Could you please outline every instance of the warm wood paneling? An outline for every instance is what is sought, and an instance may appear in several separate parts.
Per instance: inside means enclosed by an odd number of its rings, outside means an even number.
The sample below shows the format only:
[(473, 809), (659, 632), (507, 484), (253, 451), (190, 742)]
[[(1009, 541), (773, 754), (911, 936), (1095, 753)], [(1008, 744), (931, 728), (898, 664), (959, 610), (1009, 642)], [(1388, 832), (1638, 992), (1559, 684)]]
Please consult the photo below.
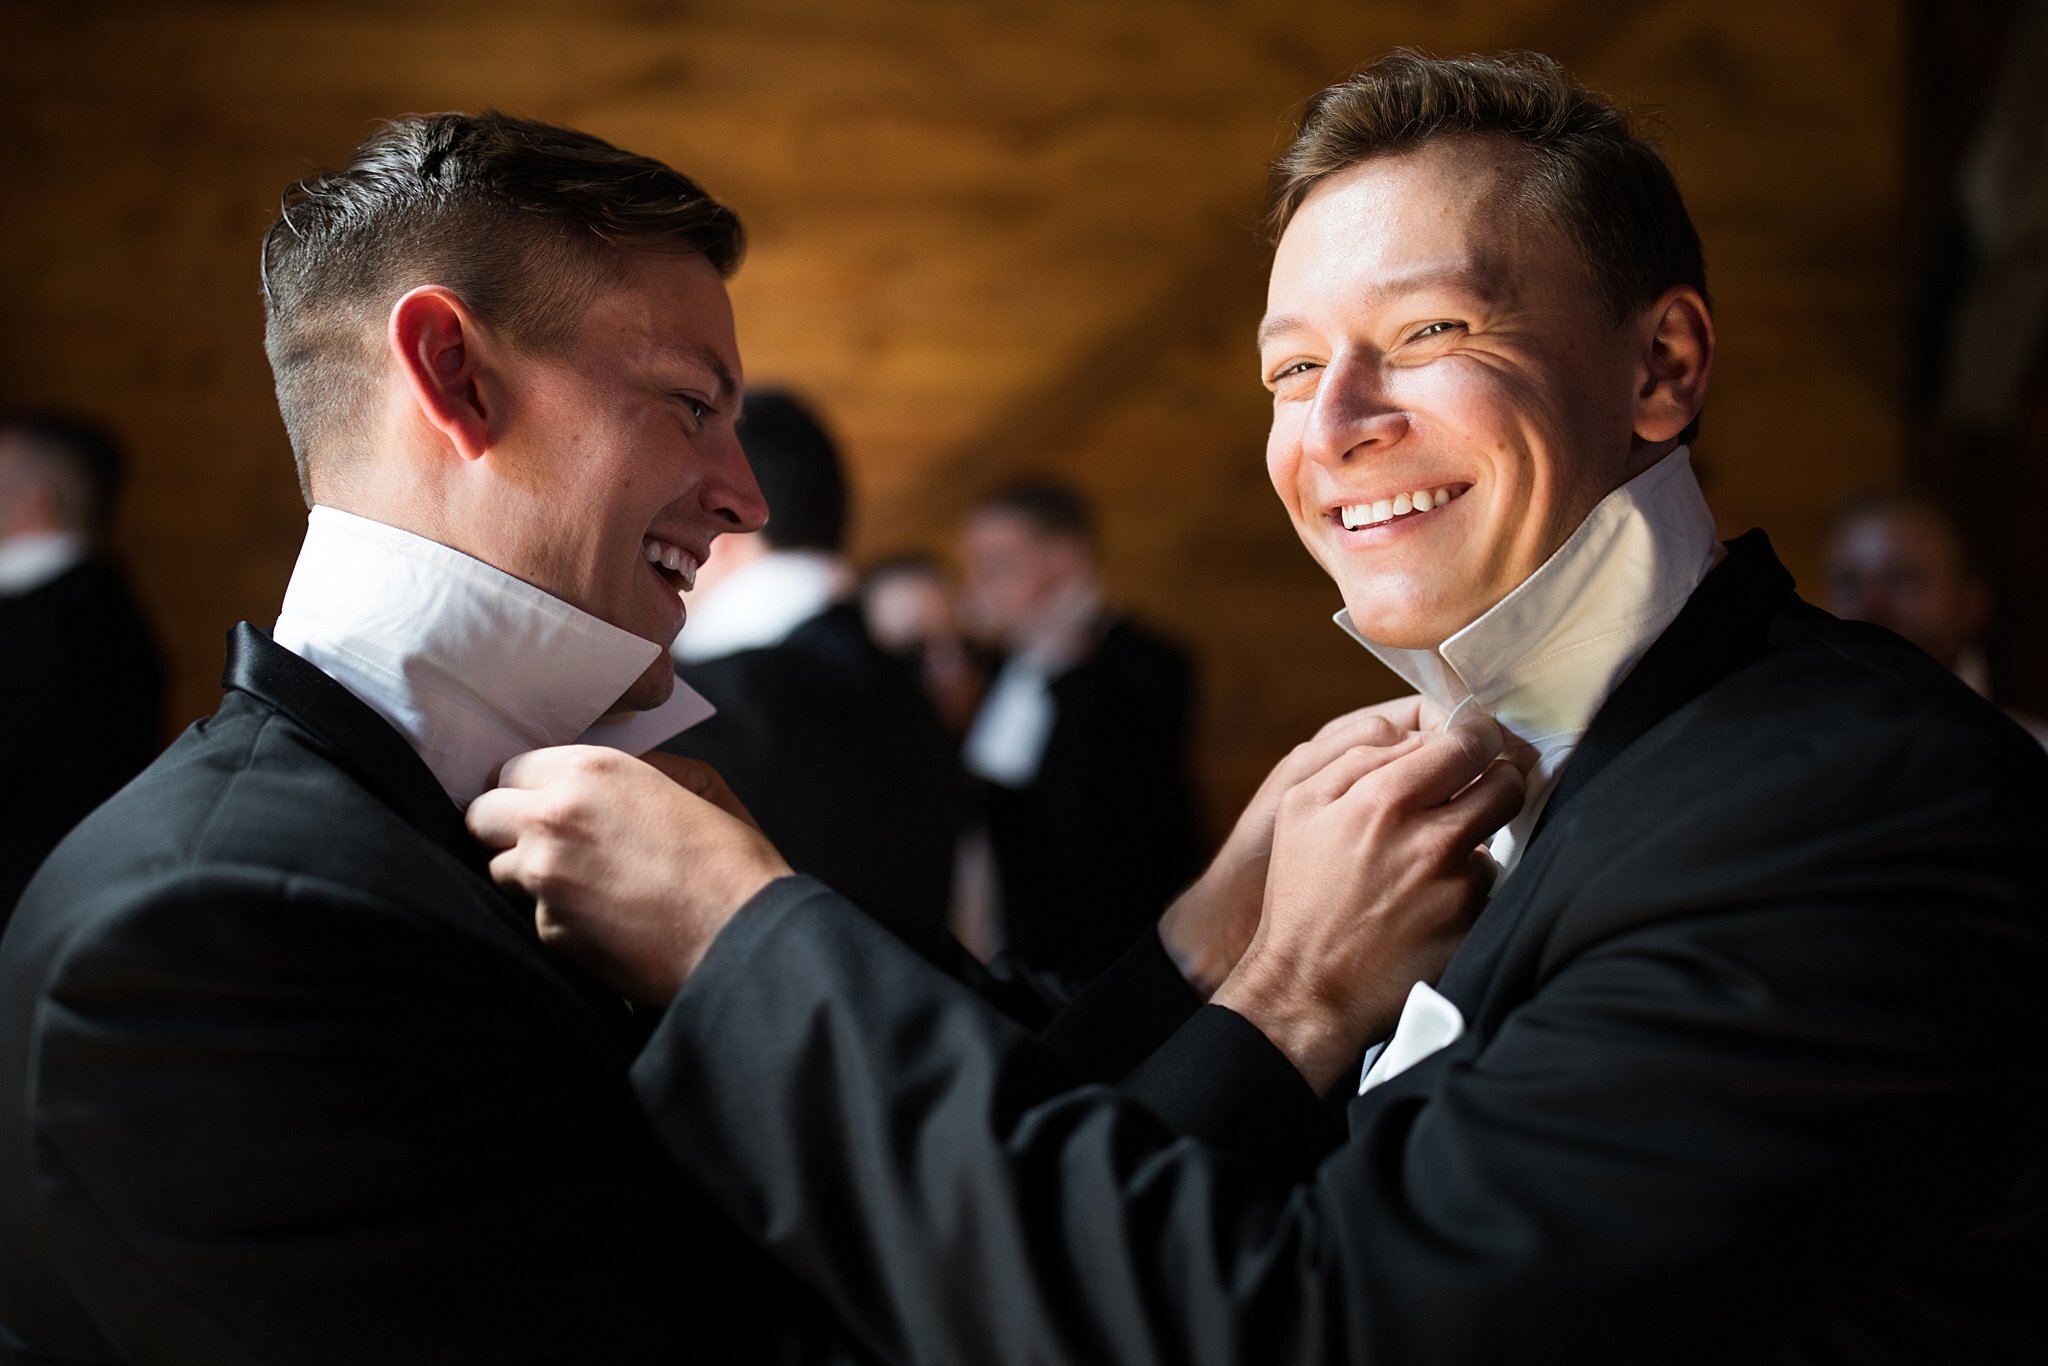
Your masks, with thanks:
[(0, 92), (10, 132), (0, 147), (0, 402), (62, 403), (108, 414), (134, 443), (139, 468), (121, 538), (171, 639), (181, 718), (210, 709), (224, 628), (275, 612), (302, 516), (261, 353), (254, 253), (279, 187), (310, 166), (342, 160), (373, 118), (401, 111), (492, 106), (585, 128), (688, 169), (745, 213), (755, 248), (735, 287), (750, 377), (799, 384), (827, 406), (858, 464), (860, 550), (945, 544), (951, 519), (985, 482), (1026, 469), (1066, 473), (1103, 498), (1115, 589), (1198, 647), (1209, 672), (1204, 761), (1218, 811), (1239, 799), (1274, 755), (1336, 708), (1385, 694), (1390, 682), (1324, 623), (1336, 596), (1297, 549), (1260, 466), (1265, 409), (1250, 348), (1266, 252), (1247, 229), (1294, 104), (1359, 60), (1400, 42), (1443, 51), (1539, 46), (1617, 97), (1661, 106), (1667, 144), (1706, 238), (1724, 348), (1703, 449), (1726, 526), (1767, 525), (1799, 572), (1812, 569), (1821, 514), (1841, 492), (1897, 470), (1901, 360), (1900, 6), (1889, 0), (1830, 0), (1771, 6), (1571, 0), (1131, 3), (619, 3), (75, 4), (0, 6)]

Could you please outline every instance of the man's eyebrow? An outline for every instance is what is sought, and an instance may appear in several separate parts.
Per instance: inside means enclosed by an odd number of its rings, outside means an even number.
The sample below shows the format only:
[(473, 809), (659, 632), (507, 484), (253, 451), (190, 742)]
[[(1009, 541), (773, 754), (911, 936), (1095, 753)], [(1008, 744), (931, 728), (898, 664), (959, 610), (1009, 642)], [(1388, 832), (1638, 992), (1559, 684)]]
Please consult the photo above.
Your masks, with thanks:
[(1290, 314), (1271, 316), (1263, 320), (1257, 331), (1256, 342), (1258, 350), (1263, 350), (1271, 340), (1280, 335), (1303, 328), (1306, 324), (1299, 316)]
[(686, 364), (695, 363), (710, 371), (716, 382), (717, 390), (713, 400), (720, 406), (724, 406), (738, 397), (739, 385), (730, 368), (721, 356), (709, 346), (694, 346), (667, 353), (675, 360)]
[(706, 346), (696, 349), (696, 357), (711, 370), (717, 381), (718, 391), (715, 397), (720, 406), (726, 406), (734, 400), (738, 393), (738, 384), (729, 367), (719, 355)]
[[(1374, 283), (1361, 292), (1356, 301), (1366, 308), (1377, 307), (1398, 296), (1432, 288), (1446, 288), (1466, 293), (1486, 302), (1497, 302), (1508, 292), (1506, 274), (1485, 260), (1424, 267)], [(1261, 350), (1278, 336), (1308, 326), (1303, 318), (1293, 314), (1280, 314), (1267, 317), (1258, 328), (1256, 342)]]

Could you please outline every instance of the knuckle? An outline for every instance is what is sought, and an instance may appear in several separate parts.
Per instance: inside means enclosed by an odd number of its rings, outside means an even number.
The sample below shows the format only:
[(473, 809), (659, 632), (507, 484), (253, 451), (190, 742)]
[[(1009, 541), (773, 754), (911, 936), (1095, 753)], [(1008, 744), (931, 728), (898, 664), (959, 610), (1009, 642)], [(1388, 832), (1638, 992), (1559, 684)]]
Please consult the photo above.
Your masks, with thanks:
[(1365, 743), (1377, 746), (1385, 746), (1396, 742), (1402, 737), (1402, 731), (1385, 717), (1373, 715), (1366, 718), (1361, 729)]
[(529, 815), (532, 826), (542, 836), (557, 836), (563, 833), (570, 827), (572, 820), (572, 804), (558, 791), (551, 791), (533, 802)]
[(1462, 872), (1469, 863), (1472, 847), (1461, 831), (1441, 822), (1429, 822), (1418, 834), (1419, 855), (1431, 866)]
[(524, 861), (524, 879), (529, 889), (542, 896), (563, 886), (566, 874), (566, 865), (560, 849), (552, 845), (543, 845), (534, 849)]

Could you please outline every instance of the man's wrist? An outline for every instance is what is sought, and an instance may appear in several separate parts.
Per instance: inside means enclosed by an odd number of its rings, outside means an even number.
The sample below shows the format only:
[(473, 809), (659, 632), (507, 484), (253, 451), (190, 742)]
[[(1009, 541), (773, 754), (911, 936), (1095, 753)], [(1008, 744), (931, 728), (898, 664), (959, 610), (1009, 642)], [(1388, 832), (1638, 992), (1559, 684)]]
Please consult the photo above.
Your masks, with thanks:
[(1300, 988), (1305, 977), (1243, 962), (1215, 991), (1211, 1003), (1234, 1011), (1260, 1030), (1290, 1061), (1319, 1095), (1333, 1086), (1356, 1053), (1337, 1007)]
[(725, 899), (728, 908), (715, 916), (714, 923), (707, 925), (686, 944), (681, 955), (681, 982), (686, 982), (697, 970), (725, 930), (737, 919), (768, 889), (783, 879), (794, 875), (792, 869), (778, 857), (772, 863), (765, 861), (739, 876)]

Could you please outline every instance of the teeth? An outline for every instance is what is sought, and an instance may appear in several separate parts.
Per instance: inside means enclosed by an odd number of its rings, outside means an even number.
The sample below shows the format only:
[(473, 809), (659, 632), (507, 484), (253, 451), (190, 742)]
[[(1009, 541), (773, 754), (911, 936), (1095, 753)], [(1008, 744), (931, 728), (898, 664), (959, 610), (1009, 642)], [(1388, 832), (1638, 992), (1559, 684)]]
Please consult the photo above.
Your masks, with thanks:
[(1448, 487), (1400, 494), (1388, 499), (1343, 506), (1339, 509), (1340, 520), (1345, 529), (1354, 529), (1381, 524), (1412, 512), (1429, 511), (1452, 501)]
[(699, 565), (695, 558), (680, 548), (651, 537), (644, 540), (641, 552), (647, 563), (659, 565), (680, 576), (685, 589), (693, 588), (696, 574)]

